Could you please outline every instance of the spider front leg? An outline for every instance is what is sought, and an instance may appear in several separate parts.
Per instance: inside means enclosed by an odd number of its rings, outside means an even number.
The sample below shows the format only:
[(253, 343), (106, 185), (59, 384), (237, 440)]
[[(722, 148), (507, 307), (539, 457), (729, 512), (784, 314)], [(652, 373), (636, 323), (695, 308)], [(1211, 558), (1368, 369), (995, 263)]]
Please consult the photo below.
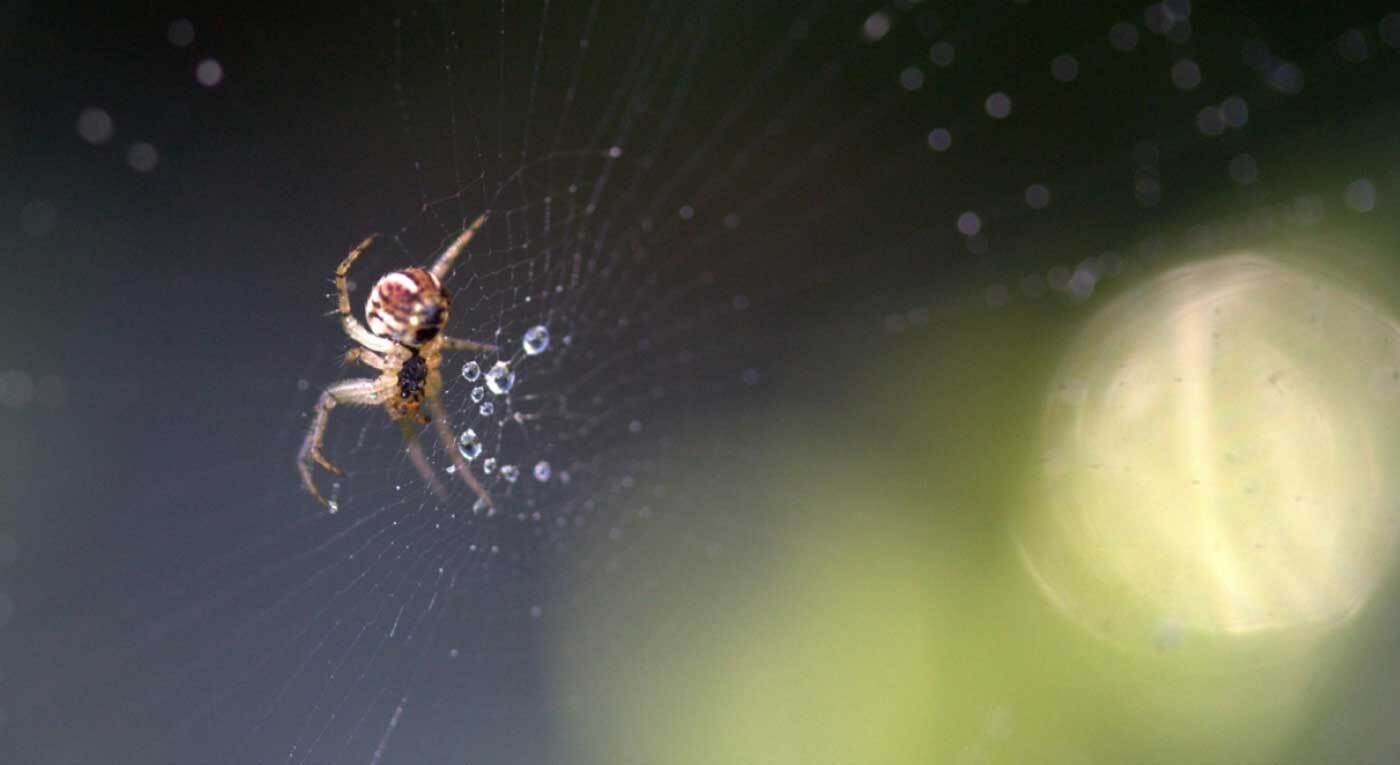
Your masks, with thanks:
[(325, 458), (320, 451), (330, 412), (337, 404), (372, 405), (381, 403), (391, 390), (383, 386), (379, 380), (369, 379), (354, 379), (334, 383), (323, 391), (316, 406), (312, 424), (298, 453), (297, 466), (304, 487), (323, 507), (330, 504), (318, 491), (312, 478), (312, 463), (318, 464), (331, 473), (340, 476), (345, 473)]
[(377, 234), (369, 236), (348, 254), (336, 269), (334, 279), (338, 297), (337, 310), (341, 318), (343, 328), (347, 335), (358, 344), (378, 353), (385, 353), (392, 348), (393, 342), (387, 339), (373, 334), (356, 319), (351, 310), (348, 294), (347, 275), (354, 262), (377, 238)]
[(455, 260), (482, 226), (488, 220), (489, 212), (480, 215), (452, 244), (447, 247), (430, 268), (432, 275), (440, 281), (445, 280), (447, 273), (451, 268)]
[(449, 350), (459, 350), (479, 352), (493, 352), (499, 350), (496, 345), (447, 336), (442, 336), (441, 343), (443, 348)]

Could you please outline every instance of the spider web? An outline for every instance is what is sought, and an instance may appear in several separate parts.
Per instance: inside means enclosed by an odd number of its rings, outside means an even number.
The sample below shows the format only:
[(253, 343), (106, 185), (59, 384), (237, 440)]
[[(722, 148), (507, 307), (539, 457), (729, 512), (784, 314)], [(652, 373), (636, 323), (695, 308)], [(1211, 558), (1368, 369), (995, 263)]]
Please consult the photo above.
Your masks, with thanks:
[[(235, 542), (209, 561), (162, 560), (189, 582), (180, 596), (195, 605), (156, 620), (146, 652), (169, 671), (142, 689), (142, 709), (134, 714), (140, 761), (332, 763), (574, 761), (571, 744), (555, 740), (554, 704), (532, 649), (549, 630), (560, 586), (634, 575), (630, 554), (654, 525), (669, 523), (697, 555), (721, 555), (763, 537), (757, 486), (731, 488), (735, 503), (719, 517), (696, 517), (697, 497), (765, 456), (747, 435), (845, 385), (843, 372), (904, 343), (930, 343), (948, 318), (1041, 300), (1076, 307), (1179, 245), (1221, 247), (1260, 235), (1285, 237), (1331, 216), (1367, 212), (1393, 183), (1394, 167), (1372, 162), (1391, 135), (1380, 118), (1326, 127), (1317, 107), (1373, 100), (1359, 67), (1395, 67), (1396, 21), (1382, 15), (1278, 20), (1268, 6), (1206, 15), (1179, 1), (1068, 13), (1018, 1), (959, 8), (900, 0), (891, 4), (554, 1), (472, 8), (411, 0), (360, 14), (349, 39), (324, 41), (353, 94), (340, 116), (364, 111), (372, 129), (328, 142), (366, 187), (335, 242), (298, 265), (324, 275), (370, 229), (384, 234), (351, 273), (357, 315), (371, 280), (390, 269), (427, 262), (484, 210), (492, 216), (445, 282), (453, 297), (451, 335), (498, 344), (499, 353), (446, 353), (443, 398), (454, 438), (471, 432), (482, 448), (469, 464), (497, 505), (481, 509), (431, 428), (416, 436), (433, 480), (424, 479), (397, 427), (378, 410), (341, 407), (333, 416), (324, 451), (348, 477), (317, 476), (338, 512), (322, 513), (288, 477)], [(303, 368), (272, 380), (287, 402), (283, 429), (267, 448), (289, 463), (319, 389), (354, 372), (335, 366), (345, 342), (329, 317), (314, 332)], [(497, 361), (509, 365), (510, 386), (486, 383)], [(1364, 29), (1365, 57), (1346, 46), (1350, 29)], [(1324, 148), (1344, 141), (1355, 157), (1335, 160)], [(1325, 189), (1294, 179), (1334, 177)]]

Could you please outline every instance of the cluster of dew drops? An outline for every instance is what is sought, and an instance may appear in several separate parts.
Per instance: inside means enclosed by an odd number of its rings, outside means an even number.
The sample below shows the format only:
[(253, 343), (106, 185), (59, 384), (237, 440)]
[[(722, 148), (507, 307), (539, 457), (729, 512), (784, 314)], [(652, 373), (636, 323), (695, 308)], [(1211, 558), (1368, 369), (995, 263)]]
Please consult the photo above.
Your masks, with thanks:
[[(474, 360), (466, 363), (461, 370), (462, 379), (470, 383), (484, 383), (475, 385), (470, 392), (471, 401), (477, 405), (480, 416), (489, 417), (495, 412), (495, 404), (486, 397), (508, 395), (517, 380), (510, 361), (498, 360), (484, 372), (478, 362)], [(537, 356), (549, 349), (550, 337), (548, 329), (543, 325), (535, 325), (526, 330), (522, 338), (522, 349), (527, 357)], [(484, 446), (480, 437), (474, 429), (468, 428), (458, 436), (457, 446), (459, 453), (470, 463), (483, 455)], [(516, 465), (509, 464), (498, 466), (496, 458), (488, 457), (483, 461), (482, 469), (485, 474), (497, 473), (509, 483), (515, 483), (520, 478), (520, 470)], [(542, 459), (534, 465), (532, 472), (534, 478), (540, 482), (547, 482), (552, 474), (551, 465)]]

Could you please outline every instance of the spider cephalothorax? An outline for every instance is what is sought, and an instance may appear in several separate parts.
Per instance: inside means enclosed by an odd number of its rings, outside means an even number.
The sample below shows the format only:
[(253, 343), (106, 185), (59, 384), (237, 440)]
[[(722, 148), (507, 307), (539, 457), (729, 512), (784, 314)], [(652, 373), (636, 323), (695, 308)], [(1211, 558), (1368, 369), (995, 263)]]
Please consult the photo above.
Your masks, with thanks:
[[(376, 282), (366, 303), (366, 328), (351, 314), (346, 276), (352, 264), (375, 238), (369, 237), (347, 255), (335, 272), (339, 313), (345, 333), (359, 346), (346, 353), (347, 362), (361, 362), (381, 372), (377, 378), (343, 380), (325, 388), (316, 406), (312, 424), (298, 454), (298, 467), (305, 489), (322, 504), (335, 507), (322, 496), (312, 480), (312, 463), (340, 476), (344, 473), (320, 453), (329, 412), (338, 404), (382, 405), (393, 420), (402, 423), (407, 438), (414, 422), (433, 423), (458, 476), (468, 484), (487, 507), (492, 504), (489, 496), (476, 480), (456, 448), (439, 397), (442, 385), (439, 369), (443, 350), (495, 350), (495, 346), (447, 336), (443, 331), (449, 318), (450, 300), (441, 283), (454, 262), (488, 217), (484, 213), (440, 255), (430, 268), (407, 268), (391, 272)], [(417, 444), (410, 439), (410, 452), (415, 466), (436, 491), (440, 485)], [(419, 410), (425, 405), (431, 417)]]
[(434, 338), (447, 323), (451, 300), (437, 278), (430, 272), (421, 268), (408, 268), (389, 273), (379, 279), (374, 286), (366, 303), (366, 322), (371, 332), (409, 347), (420, 346)]

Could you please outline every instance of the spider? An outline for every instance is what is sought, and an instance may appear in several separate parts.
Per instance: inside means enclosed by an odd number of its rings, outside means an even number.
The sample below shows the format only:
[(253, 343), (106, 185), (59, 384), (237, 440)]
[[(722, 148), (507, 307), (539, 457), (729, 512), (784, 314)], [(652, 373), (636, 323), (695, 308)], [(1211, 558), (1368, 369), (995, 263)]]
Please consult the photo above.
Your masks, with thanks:
[(413, 424), (433, 423), (455, 467), (455, 474), (462, 477), (485, 506), (491, 507), (491, 500), (455, 448), (440, 399), (442, 354), (443, 350), (496, 351), (494, 345), (451, 337), (442, 332), (449, 319), (450, 297), (440, 282), (489, 216), (484, 212), (427, 268), (412, 267), (396, 270), (381, 277), (372, 288), (365, 309), (366, 328), (351, 312), (346, 277), (356, 259), (375, 242), (378, 234), (367, 237), (343, 259), (333, 275), (338, 296), (338, 312), (345, 334), (359, 346), (346, 352), (345, 363), (360, 362), (380, 371), (378, 377), (340, 380), (326, 387), (317, 402), (312, 423), (298, 453), (297, 466), (304, 487), (318, 502), (334, 511), (336, 505), (322, 497), (313, 480), (313, 462), (338, 477), (346, 474), (322, 454), (322, 443), (330, 413), (338, 405), (383, 405), (391, 420), (400, 423), (415, 464), (438, 494), (444, 493), (413, 440)]

